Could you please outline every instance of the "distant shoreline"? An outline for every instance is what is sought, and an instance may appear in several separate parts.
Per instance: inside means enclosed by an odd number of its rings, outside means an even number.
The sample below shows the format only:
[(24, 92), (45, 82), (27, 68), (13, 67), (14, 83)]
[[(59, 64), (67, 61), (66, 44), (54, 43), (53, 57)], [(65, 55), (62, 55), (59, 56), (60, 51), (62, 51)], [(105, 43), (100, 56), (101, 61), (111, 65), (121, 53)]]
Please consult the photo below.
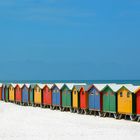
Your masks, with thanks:
[(125, 84), (129, 84), (140, 85), (140, 80), (0, 80), (0, 83), (85, 83), (89, 84), (96, 83), (112, 83)]

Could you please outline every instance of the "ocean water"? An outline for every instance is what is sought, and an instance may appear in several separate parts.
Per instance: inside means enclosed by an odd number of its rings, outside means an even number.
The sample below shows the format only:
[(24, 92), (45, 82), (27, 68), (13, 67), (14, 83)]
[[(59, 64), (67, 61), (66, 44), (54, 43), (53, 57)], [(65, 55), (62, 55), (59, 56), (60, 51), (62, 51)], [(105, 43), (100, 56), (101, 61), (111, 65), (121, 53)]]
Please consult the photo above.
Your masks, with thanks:
[(129, 84), (140, 85), (140, 80), (5, 80), (7, 81), (1, 80), (0, 82), (3, 83), (85, 83), (89, 84), (98, 83), (110, 83), (125, 84)]

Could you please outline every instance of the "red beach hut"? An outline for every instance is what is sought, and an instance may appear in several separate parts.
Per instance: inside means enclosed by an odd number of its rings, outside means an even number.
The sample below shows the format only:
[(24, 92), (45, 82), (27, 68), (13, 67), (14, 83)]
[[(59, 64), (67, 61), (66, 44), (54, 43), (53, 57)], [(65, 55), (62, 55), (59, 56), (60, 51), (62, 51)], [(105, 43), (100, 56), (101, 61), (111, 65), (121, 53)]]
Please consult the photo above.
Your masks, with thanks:
[(86, 86), (81, 86), (79, 94), (80, 96), (80, 103), (81, 113), (83, 113), (87, 114), (88, 106), (88, 90), (90, 86), (88, 85), (84, 85)]
[(43, 93), (43, 99), (42, 104), (43, 102), (43, 107), (50, 107), (51, 109), (52, 101), (52, 94), (51, 89), (53, 85), (54, 84), (49, 84), (45, 85), (42, 89)]
[(140, 121), (140, 88), (139, 86), (135, 92), (136, 96), (136, 113), (138, 117), (138, 121)]
[(17, 104), (21, 104), (22, 100), (22, 90), (23, 84), (17, 84), (15, 88), (15, 101)]

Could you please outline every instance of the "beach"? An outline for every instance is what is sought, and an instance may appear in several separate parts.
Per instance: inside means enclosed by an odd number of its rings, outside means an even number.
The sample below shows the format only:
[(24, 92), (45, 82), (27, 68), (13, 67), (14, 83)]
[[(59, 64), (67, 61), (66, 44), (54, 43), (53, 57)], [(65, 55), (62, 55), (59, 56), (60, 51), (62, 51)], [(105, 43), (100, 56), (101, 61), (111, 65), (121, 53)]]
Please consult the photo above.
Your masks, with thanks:
[(65, 139), (72, 140), (70, 139), (79, 140), (77, 139), (83, 140), (87, 139), (88, 140), (99, 139), (118, 140), (125, 139), (130, 140), (134, 138), (136, 139), (140, 138), (140, 124), (137, 122), (128, 121), (124, 120), (116, 120), (113, 118), (101, 118), (97, 116), (96, 117), (92, 115), (85, 115), (75, 114), (68, 112), (62, 112), (58, 110), (43, 109), (43, 108), (27, 106), (21, 106), (14, 104), (10, 103), (6, 103), (1, 101), (0, 104), (0, 139), (5, 140), (17, 140), (15, 139), (22, 140), (38, 140), (43, 139), (60, 140), (67, 140)]

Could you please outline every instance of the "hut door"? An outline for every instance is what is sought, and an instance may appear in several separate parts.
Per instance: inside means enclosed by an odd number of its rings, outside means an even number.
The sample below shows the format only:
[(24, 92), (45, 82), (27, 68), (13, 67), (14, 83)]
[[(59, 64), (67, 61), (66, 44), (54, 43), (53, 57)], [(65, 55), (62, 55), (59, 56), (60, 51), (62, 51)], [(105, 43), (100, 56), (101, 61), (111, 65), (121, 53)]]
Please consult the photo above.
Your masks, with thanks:
[(107, 90), (105, 93), (104, 91), (103, 98), (103, 111), (108, 111), (109, 109), (109, 95)]
[(66, 96), (66, 102), (68, 107), (71, 106), (71, 92), (69, 91), (67, 91)]
[(54, 90), (52, 94), (53, 105), (56, 105), (56, 94)]
[(109, 107), (109, 111), (114, 112), (116, 112), (116, 106), (115, 93), (111, 91), (109, 93), (109, 103), (110, 101)]
[(100, 94), (96, 91), (95, 90), (94, 97), (94, 101), (95, 109), (99, 110), (100, 108)]

